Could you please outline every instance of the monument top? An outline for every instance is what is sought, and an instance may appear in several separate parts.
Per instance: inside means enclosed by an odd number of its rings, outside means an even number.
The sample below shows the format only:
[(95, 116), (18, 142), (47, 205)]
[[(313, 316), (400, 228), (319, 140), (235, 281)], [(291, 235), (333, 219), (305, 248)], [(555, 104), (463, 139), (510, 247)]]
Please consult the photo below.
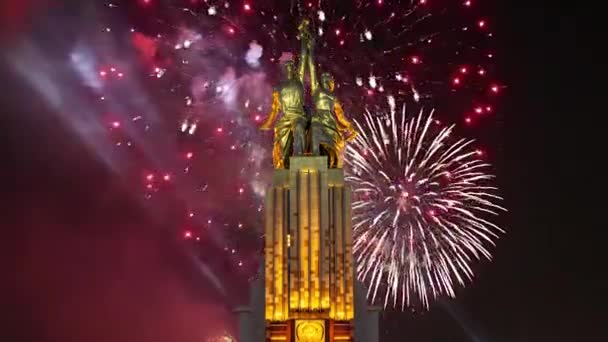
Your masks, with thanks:
[[(324, 155), (328, 157), (328, 168), (342, 168), (342, 155), (346, 143), (358, 136), (354, 126), (345, 116), (341, 105), (334, 93), (335, 84), (332, 76), (325, 72), (318, 78), (314, 58), (314, 37), (310, 32), (308, 19), (304, 19), (299, 26), (299, 38), (301, 42), (301, 51), (297, 66), (292, 63), (284, 63), (284, 80), (273, 90), (271, 112), (259, 128), (263, 130), (274, 129), (273, 163), (276, 169), (289, 168), (289, 157), (294, 157), (308, 155), (317, 156)], [(311, 114), (305, 110), (304, 84), (307, 67), (309, 72), (310, 90), (312, 97)], [(282, 118), (275, 120), (280, 112)]]

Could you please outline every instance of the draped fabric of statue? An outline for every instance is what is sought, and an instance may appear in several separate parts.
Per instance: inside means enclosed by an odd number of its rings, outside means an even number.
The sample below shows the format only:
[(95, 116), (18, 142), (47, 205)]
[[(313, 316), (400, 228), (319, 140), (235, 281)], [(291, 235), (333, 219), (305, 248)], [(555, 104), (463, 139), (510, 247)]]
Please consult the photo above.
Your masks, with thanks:
[(284, 63), (284, 74), (285, 78), (278, 87), (274, 90), (273, 95), (271, 111), (266, 121), (262, 124), (261, 129), (266, 130), (270, 129), (278, 114), (282, 113), (281, 117), (274, 126), (273, 163), (276, 169), (288, 167), (287, 166), (290, 155), (303, 155), (306, 148), (306, 127), (308, 123), (308, 119), (304, 110), (304, 87), (303, 87), (306, 62), (308, 49), (306, 47), (308, 39), (305, 35), (310, 34), (302, 27), (301, 34), (302, 47), (297, 74), (295, 76), (294, 65), (292, 61)]
[[(314, 61), (313, 50), (312, 42), (308, 54), (308, 64), (310, 75), (310, 83), (314, 106), (314, 111), (311, 121), (311, 151), (313, 155), (319, 155), (322, 151), (329, 156), (329, 166), (333, 168), (342, 168), (343, 164), (342, 160), (342, 156), (346, 141), (353, 139), (357, 134), (352, 124), (345, 117), (341, 106), (334, 93), (335, 84), (332, 76), (328, 73), (323, 73), (319, 82)], [(346, 138), (343, 133), (347, 133)]]
[(273, 112), (278, 113), (280, 109), (282, 114), (281, 118), (275, 123), (274, 130), (273, 164), (278, 168), (285, 168), (287, 165), (289, 155), (302, 155), (306, 147), (306, 127), (308, 123), (308, 119), (303, 108), (303, 90), (293, 89), (299, 86), (296, 84), (286, 84), (279, 87), (273, 94), (273, 108)]

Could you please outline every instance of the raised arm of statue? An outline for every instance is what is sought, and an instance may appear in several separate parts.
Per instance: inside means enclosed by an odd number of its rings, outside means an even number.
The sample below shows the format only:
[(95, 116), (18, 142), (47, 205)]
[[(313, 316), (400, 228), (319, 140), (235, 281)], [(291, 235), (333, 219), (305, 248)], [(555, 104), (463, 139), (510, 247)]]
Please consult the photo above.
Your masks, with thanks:
[(271, 107), (271, 111), (268, 116), (266, 120), (264, 121), (260, 127), (261, 130), (269, 130), (273, 127), (273, 123), (275, 120), (280, 109), (280, 100), (279, 91), (275, 90), (272, 95), (273, 98)]
[(314, 42), (311, 38), (308, 54), (308, 61), (307, 61), (309, 69), (310, 77), (311, 94), (315, 94), (316, 90), (320, 89), (319, 88), (319, 84), (318, 77), (316, 70), (316, 66), (314, 60)]
[(299, 32), (299, 35), (301, 43), (301, 49), (299, 61), (298, 66), (298, 77), (301, 83), (304, 84), (305, 74), (309, 50), (311, 35), (309, 29), (309, 23), (308, 19), (304, 19), (298, 28)]
[(349, 133), (348, 138), (347, 136), (346, 141), (350, 141), (354, 139), (358, 134), (353, 124), (345, 117), (344, 112), (340, 103), (336, 98), (334, 105), (334, 110), (339, 128), (341, 131), (345, 131)]

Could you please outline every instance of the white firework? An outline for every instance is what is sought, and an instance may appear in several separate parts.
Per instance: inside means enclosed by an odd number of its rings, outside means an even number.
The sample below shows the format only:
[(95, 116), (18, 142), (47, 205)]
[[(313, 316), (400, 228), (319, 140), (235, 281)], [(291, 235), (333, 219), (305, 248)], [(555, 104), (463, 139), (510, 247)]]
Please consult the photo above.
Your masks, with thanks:
[(416, 117), (407, 118), (404, 106), (401, 112), (393, 110), (387, 115), (375, 115), (367, 111), (362, 122), (355, 121), (360, 133), (346, 151), (347, 180), (353, 189), (353, 215), (354, 249), (358, 277), (368, 285), (368, 296), (375, 302), (381, 299), (384, 305), (403, 308), (420, 304), (427, 309), (431, 300), (444, 295), (455, 297), (455, 285), (463, 286), (474, 277), (471, 263), (482, 258), (491, 259), (490, 249), (503, 231), (489, 219), (505, 209), (497, 204), (501, 199), (492, 183), (494, 176), (486, 172), (491, 166), (480, 158), (479, 151), (474, 149), (472, 140), (451, 138), (454, 126), (440, 127), (433, 118), (433, 113), (426, 114), (421, 110)]

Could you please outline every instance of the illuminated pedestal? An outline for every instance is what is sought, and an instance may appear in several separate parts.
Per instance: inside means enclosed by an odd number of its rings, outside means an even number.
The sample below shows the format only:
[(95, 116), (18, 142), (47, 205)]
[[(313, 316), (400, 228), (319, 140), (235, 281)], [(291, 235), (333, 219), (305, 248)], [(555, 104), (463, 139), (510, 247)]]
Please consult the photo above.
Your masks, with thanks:
[[(284, 341), (293, 342), (317, 342), (344, 341), (373, 342), (377, 341), (378, 312), (367, 308), (364, 289), (359, 285), (355, 289), (355, 283), (352, 250), (352, 237), (350, 189), (344, 185), (343, 169), (327, 169), (327, 157), (291, 157), (289, 169), (274, 171), (272, 187), (268, 190), (266, 198), (265, 227), (264, 277), (253, 284), (250, 311), (240, 310), (240, 342)], [(261, 323), (266, 331), (262, 337), (257, 329)]]

